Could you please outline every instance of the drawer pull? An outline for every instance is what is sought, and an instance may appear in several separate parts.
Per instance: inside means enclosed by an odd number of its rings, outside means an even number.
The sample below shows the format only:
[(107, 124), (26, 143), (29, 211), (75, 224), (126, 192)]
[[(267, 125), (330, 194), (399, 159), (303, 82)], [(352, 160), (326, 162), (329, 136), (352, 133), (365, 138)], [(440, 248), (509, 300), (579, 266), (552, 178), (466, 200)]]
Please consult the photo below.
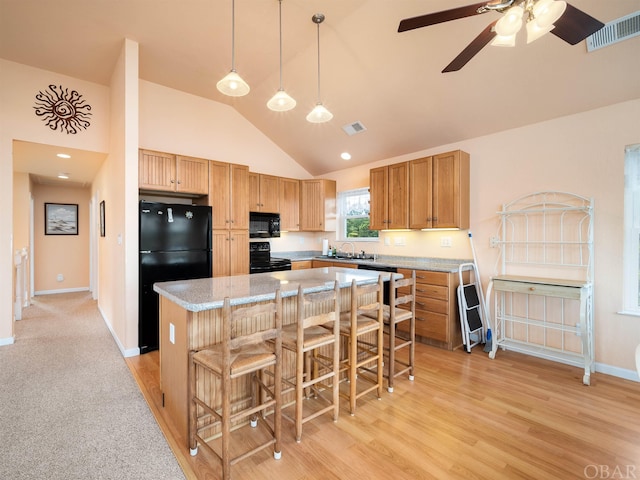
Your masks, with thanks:
[(531, 291), (535, 291), (536, 289), (536, 287), (529, 287), (530, 292)]

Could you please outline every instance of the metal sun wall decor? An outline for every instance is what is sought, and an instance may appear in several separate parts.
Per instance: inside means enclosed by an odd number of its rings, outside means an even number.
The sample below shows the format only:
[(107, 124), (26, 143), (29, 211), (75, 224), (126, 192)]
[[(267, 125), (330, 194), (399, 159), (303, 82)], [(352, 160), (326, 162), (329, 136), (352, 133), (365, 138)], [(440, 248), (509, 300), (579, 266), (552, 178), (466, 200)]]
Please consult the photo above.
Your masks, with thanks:
[(42, 119), (51, 130), (59, 130), (68, 134), (76, 134), (80, 130), (86, 129), (90, 126), (89, 117), (91, 117), (91, 106), (87, 104), (76, 90), (70, 90), (62, 86), (50, 85), (47, 91), (40, 91), (36, 96), (36, 102), (34, 107), (36, 115), (43, 118)]

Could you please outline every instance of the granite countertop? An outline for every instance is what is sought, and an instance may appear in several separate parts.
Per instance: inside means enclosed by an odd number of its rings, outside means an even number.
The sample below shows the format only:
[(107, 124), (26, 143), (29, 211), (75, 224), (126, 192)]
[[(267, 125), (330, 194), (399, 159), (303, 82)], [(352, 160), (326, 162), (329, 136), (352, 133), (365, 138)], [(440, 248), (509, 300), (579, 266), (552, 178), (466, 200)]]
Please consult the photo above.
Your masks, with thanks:
[(340, 288), (349, 287), (354, 278), (358, 284), (374, 283), (380, 273), (387, 282), (390, 277), (390, 273), (334, 267), (321, 268), (302, 270), (294, 270), (225, 277), (209, 278), (155, 283), (153, 289), (160, 295), (165, 297), (189, 311), (196, 312), (213, 309), (221, 308), (225, 297), (231, 297), (231, 305), (238, 305), (274, 299), (276, 289), (280, 288), (282, 297), (293, 296), (297, 294), (298, 286), (302, 285), (304, 293), (309, 293), (332, 289), (334, 281), (338, 281)]
[[(364, 265), (372, 267), (390, 267), (421, 270), (437, 271), (451, 273), (457, 273), (460, 265), (466, 263), (472, 263), (471, 259), (458, 259), (419, 257), (383, 256), (378, 256), (376, 260), (370, 259), (353, 259), (341, 257), (332, 257), (324, 256), (318, 251), (305, 251), (295, 252), (272, 252), (272, 256), (278, 258), (287, 258), (292, 261), (319, 260), (334, 261)], [(462, 270), (470, 270), (472, 267), (466, 267)]]

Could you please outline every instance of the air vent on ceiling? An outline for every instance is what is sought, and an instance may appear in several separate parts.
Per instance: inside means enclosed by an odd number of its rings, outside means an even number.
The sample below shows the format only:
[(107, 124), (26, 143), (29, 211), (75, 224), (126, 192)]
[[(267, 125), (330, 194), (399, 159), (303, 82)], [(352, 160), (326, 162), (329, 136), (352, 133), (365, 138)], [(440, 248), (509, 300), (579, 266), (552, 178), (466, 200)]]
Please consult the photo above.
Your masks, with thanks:
[(587, 46), (587, 50), (590, 52), (597, 49), (640, 35), (640, 11), (638, 11), (607, 23), (603, 28), (586, 38)]
[(356, 122), (346, 125), (342, 127), (345, 132), (346, 133), (351, 136), (352, 135), (359, 133), (366, 130), (366, 128), (361, 122), (357, 121)]

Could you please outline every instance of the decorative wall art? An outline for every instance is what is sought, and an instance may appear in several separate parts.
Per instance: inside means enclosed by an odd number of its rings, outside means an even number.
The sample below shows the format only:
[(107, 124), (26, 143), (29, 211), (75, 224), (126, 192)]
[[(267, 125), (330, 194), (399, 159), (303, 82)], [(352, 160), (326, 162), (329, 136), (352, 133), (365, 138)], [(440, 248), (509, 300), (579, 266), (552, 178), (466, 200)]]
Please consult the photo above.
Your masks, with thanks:
[(45, 235), (78, 235), (78, 204), (69, 204), (45, 203)]
[(100, 218), (100, 234), (101, 238), (106, 236), (105, 223), (105, 202), (104, 200), (100, 202), (100, 208), (99, 212)]
[(90, 126), (91, 106), (87, 104), (76, 90), (70, 90), (62, 86), (50, 85), (48, 90), (40, 91), (36, 96), (36, 102), (34, 107), (36, 115), (42, 118), (42, 119), (50, 129), (55, 130), (69, 134), (75, 134), (82, 130), (86, 129)]

